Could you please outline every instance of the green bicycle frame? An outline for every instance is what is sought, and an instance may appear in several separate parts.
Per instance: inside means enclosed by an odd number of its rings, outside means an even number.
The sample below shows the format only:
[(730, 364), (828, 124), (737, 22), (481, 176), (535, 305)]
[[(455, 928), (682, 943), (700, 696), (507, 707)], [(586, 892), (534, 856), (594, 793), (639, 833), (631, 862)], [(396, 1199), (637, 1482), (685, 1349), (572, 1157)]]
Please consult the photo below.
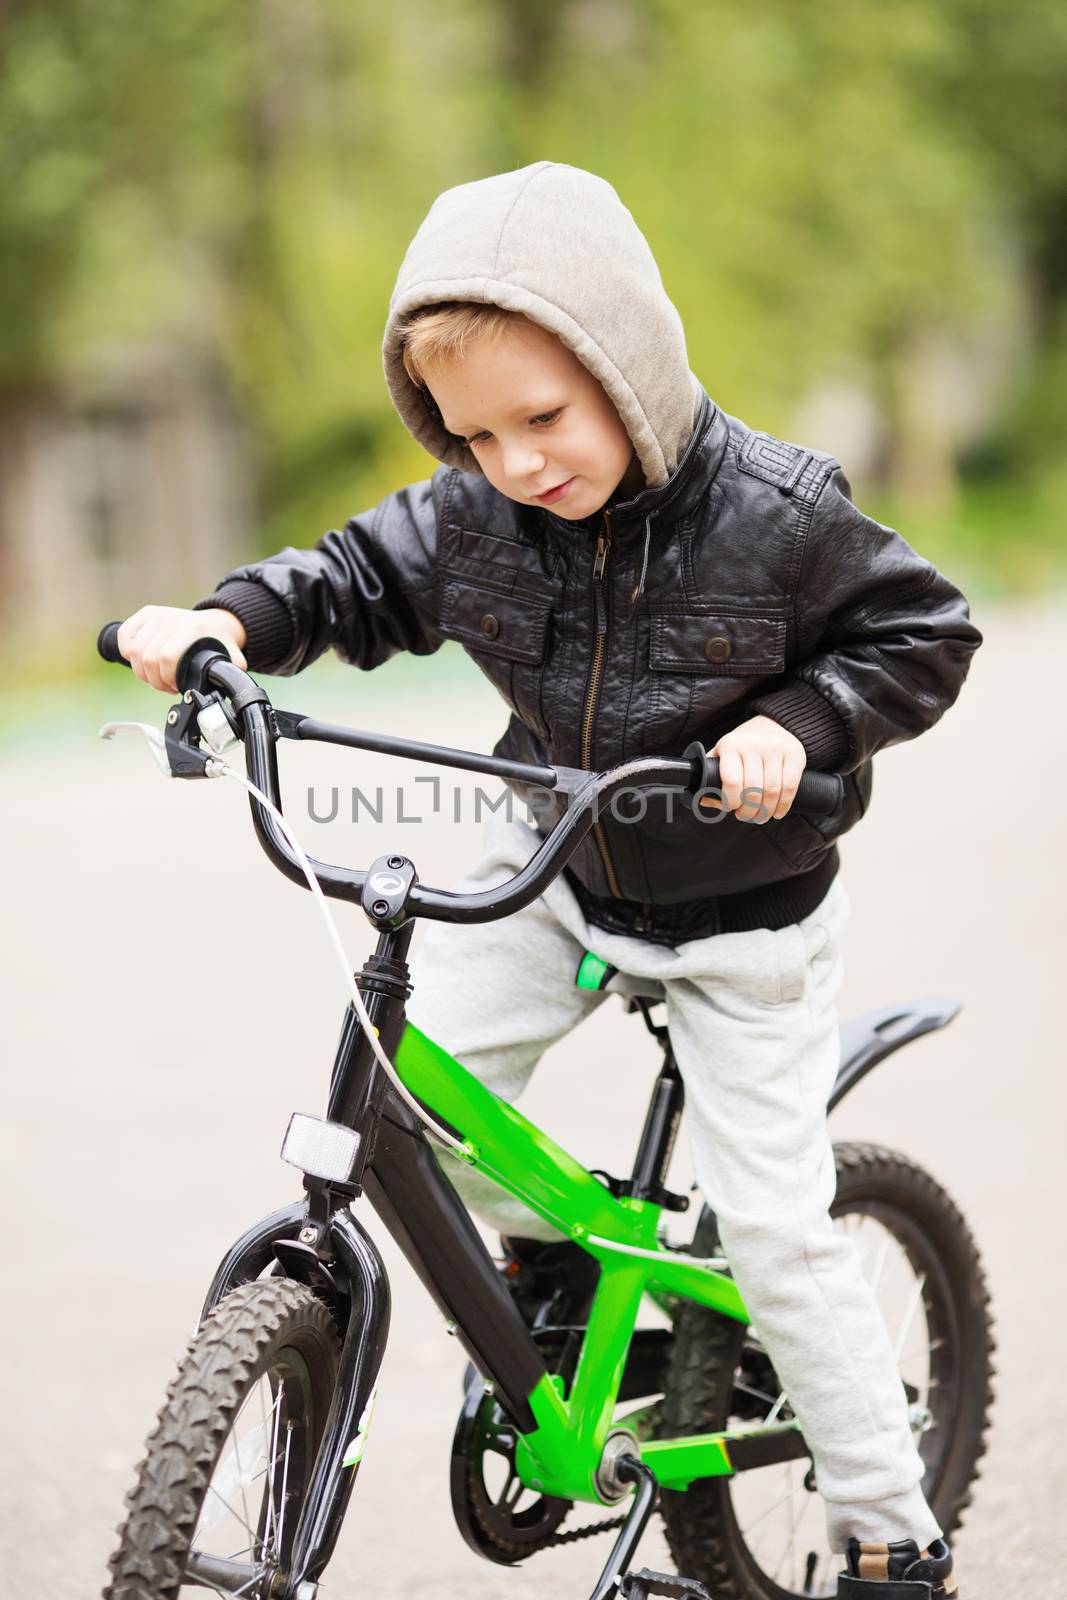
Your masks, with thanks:
[[(407, 1088), (440, 1118), (466, 1135), (460, 1158), (597, 1259), (600, 1275), (571, 1390), (565, 1395), (560, 1377), (547, 1374), (527, 1397), (537, 1430), (519, 1436), (515, 1470), (530, 1489), (573, 1500), (604, 1503), (595, 1481), (607, 1434), (628, 1421), (613, 1415), (643, 1295), (685, 1298), (746, 1324), (750, 1321), (736, 1284), (713, 1264), (660, 1247), (659, 1224), (663, 1208), (646, 1200), (617, 1198), (592, 1174), (510, 1104), (501, 1100), (439, 1046), (408, 1022), (400, 1038), (394, 1062)], [(729, 1475), (766, 1461), (807, 1454), (796, 1421), (673, 1439), (642, 1440), (638, 1453), (664, 1488), (683, 1490), (697, 1478)]]

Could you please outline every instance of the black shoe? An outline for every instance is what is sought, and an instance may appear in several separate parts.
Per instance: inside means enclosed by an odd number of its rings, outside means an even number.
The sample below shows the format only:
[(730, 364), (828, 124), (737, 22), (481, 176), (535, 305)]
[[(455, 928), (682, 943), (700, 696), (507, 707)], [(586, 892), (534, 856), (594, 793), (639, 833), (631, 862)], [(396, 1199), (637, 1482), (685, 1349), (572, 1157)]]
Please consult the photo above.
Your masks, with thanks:
[(920, 1551), (916, 1541), (910, 1538), (889, 1543), (863, 1542), (851, 1537), (846, 1554), (847, 1568), (838, 1578), (838, 1600), (943, 1600), (959, 1600), (959, 1589), (953, 1573), (952, 1555), (945, 1541), (939, 1538), (931, 1541), (928, 1547)]

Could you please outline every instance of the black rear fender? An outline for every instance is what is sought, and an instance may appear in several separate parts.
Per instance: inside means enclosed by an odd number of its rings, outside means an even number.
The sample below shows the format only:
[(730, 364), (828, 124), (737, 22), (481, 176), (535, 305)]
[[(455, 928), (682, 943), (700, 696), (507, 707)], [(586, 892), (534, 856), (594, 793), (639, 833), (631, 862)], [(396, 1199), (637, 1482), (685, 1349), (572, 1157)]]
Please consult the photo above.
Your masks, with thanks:
[(918, 1037), (945, 1027), (960, 1011), (962, 1003), (950, 998), (936, 997), (898, 1005), (881, 1007), (849, 1020), (841, 1026), (841, 1063), (828, 1104), (831, 1111), (869, 1071), (891, 1053)]

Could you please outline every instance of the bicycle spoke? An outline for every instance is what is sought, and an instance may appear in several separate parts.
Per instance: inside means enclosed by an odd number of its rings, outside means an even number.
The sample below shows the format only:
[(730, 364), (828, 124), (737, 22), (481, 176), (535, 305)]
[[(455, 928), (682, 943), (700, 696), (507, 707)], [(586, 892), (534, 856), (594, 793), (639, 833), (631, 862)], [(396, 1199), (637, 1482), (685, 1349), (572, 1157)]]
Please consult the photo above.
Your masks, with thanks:
[(920, 1341), (900, 1356), (898, 1364), (902, 1369), (906, 1367), (908, 1363), (926, 1355), (931, 1348), (928, 1342)]
[(915, 1287), (909, 1300), (904, 1322), (897, 1340), (894, 1351), (894, 1356), (899, 1365), (900, 1353), (905, 1339), (921, 1299), (926, 1280), (925, 1272), (916, 1281)]
[(783, 1390), (779, 1394), (773, 1405), (771, 1410), (763, 1420), (763, 1426), (768, 1425), (776, 1420), (781, 1409), (787, 1400), (787, 1393)]
[[(791, 1554), (792, 1558), (790, 1564), (790, 1581), (795, 1584), (796, 1523), (796, 1499), (794, 1489), (787, 1503), (787, 1516), (788, 1534), (786, 1546), (786, 1552)], [(794, 1482), (794, 1470), (791, 1463), (786, 1466), (787, 1479), (792, 1490)]]
[(278, 1525), (276, 1549), (279, 1555), (283, 1547), (284, 1522), (287, 1508), (286, 1498), (292, 1429), (292, 1422), (288, 1421), (286, 1427), (286, 1440), (281, 1492), (281, 1507)]
[(733, 1387), (735, 1392), (742, 1392), (763, 1401), (769, 1405), (775, 1404), (774, 1398), (771, 1394), (735, 1379)]
[(869, 1282), (872, 1293), (877, 1290), (888, 1253), (890, 1244), (890, 1234), (885, 1233), (880, 1244), (876, 1267), (873, 1275)]
[[(848, 1219), (837, 1219), (838, 1224), (843, 1220), (846, 1224), (841, 1230), (849, 1241), (862, 1267), (866, 1273), (866, 1262), (871, 1246), (864, 1234), (862, 1223), (867, 1219), (846, 1218)], [(855, 1222), (856, 1226), (847, 1226), (851, 1222)]]
[(789, 1500), (797, 1491), (790, 1487), (784, 1495), (761, 1513), (747, 1527), (740, 1530), (743, 1537), (747, 1538), (749, 1533), (769, 1516)]
[(250, 1515), (248, 1507), (245, 1480), (245, 1475), (240, 1453), (238, 1438), (239, 1424), (245, 1408), (243, 1406), (234, 1421), (231, 1433), (234, 1455), (236, 1460), (238, 1472), (238, 1484), (245, 1515), (245, 1525), (251, 1529)]
[(246, 1520), (240, 1516), (218, 1490), (212, 1481), (208, 1486), (208, 1492), (214, 1494), (236, 1522), (243, 1524), (254, 1544), (256, 1537), (255, 1532)]
[[(271, 1518), (273, 1507), (272, 1483), (268, 1482), (268, 1488), (266, 1512), (264, 1519), (263, 1548), (264, 1554), (268, 1547), (271, 1530)], [(265, 1380), (257, 1383), (261, 1423), (264, 1439), (270, 1438), (271, 1432), (264, 1402), (264, 1382), (270, 1380)], [(271, 1470), (271, 1457), (273, 1453), (273, 1444), (268, 1446), (268, 1455), (267, 1472)], [(275, 1409), (272, 1403), (272, 1415)]]
[(267, 1491), (267, 1513), (264, 1531), (263, 1550), (265, 1556), (271, 1549), (277, 1522), (277, 1511), (274, 1498), (275, 1472), (277, 1464), (278, 1439), (281, 1417), (282, 1385), (280, 1381), (272, 1409), (274, 1420), (268, 1469), (269, 1475)]

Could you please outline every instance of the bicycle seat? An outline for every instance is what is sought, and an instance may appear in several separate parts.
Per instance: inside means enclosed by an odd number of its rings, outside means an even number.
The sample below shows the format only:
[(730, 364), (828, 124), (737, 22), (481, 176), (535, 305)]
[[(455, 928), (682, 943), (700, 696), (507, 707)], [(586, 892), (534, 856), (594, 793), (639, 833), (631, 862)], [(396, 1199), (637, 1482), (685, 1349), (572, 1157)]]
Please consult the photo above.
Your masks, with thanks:
[[(666, 999), (662, 984), (653, 979), (635, 977), (625, 974), (590, 951), (586, 951), (579, 965), (575, 980), (576, 986), (583, 989), (617, 994), (629, 1002), (640, 999), (650, 1003), (657, 1003)], [(637, 1009), (632, 1005), (628, 1005), (628, 1009)]]

